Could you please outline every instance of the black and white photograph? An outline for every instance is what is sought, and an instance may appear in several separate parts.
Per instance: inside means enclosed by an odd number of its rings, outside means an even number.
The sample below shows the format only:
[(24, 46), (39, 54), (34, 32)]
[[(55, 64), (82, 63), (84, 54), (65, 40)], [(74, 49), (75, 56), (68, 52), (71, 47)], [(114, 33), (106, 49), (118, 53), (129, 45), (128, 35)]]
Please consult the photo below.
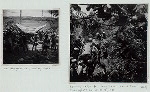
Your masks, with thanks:
[(147, 83), (147, 37), (148, 15), (148, 4), (70, 4), (70, 66), (69, 70), (70, 82), (100, 82), (135, 83)]
[(59, 64), (59, 10), (15, 10), (9, 9), (11, 10), (3, 10), (3, 64)]

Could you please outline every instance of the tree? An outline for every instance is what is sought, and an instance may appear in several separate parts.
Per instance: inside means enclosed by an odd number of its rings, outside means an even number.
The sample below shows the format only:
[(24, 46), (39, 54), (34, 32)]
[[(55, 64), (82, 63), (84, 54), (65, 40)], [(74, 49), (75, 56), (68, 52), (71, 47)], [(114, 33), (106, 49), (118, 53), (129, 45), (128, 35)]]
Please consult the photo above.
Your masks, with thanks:
[(56, 17), (58, 17), (59, 13), (58, 10), (53, 10), (53, 15)]
[(51, 14), (51, 18), (53, 16), (58, 17), (59, 13), (58, 10), (49, 10), (47, 11)]

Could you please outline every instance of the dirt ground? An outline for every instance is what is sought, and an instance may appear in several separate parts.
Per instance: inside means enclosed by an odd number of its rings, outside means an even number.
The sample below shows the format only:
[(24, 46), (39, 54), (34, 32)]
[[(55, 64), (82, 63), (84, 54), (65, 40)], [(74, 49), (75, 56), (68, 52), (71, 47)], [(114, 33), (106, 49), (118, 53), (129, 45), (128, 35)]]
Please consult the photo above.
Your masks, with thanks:
[(58, 59), (59, 55), (58, 57), (58, 50), (56, 50), (48, 49), (47, 55), (46, 53), (42, 53), (42, 46), (40, 43), (37, 47), (37, 48), (36, 52), (34, 49), (32, 52), (32, 44), (28, 44), (28, 51), (24, 52), (21, 48), (19, 51), (5, 52), (4, 50), (3, 54), (4, 52), (3, 56), (4, 54), (3, 58), (4, 64), (57, 64), (59, 62)]

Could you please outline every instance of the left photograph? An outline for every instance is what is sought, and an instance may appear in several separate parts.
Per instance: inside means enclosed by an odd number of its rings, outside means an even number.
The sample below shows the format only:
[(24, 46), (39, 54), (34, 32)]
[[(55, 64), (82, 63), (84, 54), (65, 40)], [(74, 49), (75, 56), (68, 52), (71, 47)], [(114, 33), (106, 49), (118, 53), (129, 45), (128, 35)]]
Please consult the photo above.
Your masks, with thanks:
[(59, 10), (3, 10), (3, 64), (59, 64)]

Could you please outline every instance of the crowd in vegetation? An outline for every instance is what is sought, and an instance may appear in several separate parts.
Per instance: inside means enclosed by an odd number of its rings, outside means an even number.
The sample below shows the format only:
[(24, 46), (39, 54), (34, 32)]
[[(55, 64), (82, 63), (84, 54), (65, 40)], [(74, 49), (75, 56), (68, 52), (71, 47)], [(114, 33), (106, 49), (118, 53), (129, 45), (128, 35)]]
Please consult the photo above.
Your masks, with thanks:
[[(87, 11), (92, 11), (88, 14), (90, 15), (85, 15), (81, 9), (81, 5), (73, 4), (72, 4), (70, 8), (70, 12), (71, 14), (70, 19), (71, 45), (70, 49), (71, 53), (70, 66), (70, 80), (73, 81), (94, 81), (117, 82), (147, 82), (147, 30), (148, 22), (147, 18), (148, 10), (148, 5), (144, 4), (90, 4), (86, 5), (87, 7)], [(92, 53), (91, 51), (90, 56), (86, 55), (84, 57), (84, 59), (81, 59), (82, 54), (84, 47), (85, 44), (90, 42), (92, 44), (91, 47), (95, 46), (98, 50), (97, 54), (94, 56), (98, 57), (96, 59), (92, 57)], [(77, 33), (80, 32), (75, 30), (80, 27), (82, 32), (83, 33)], [(82, 16), (77, 16), (75, 12), (80, 13), (80, 15), (84, 15)], [(79, 48), (78, 52), (75, 48)], [(75, 45), (78, 44), (77, 46)]]

